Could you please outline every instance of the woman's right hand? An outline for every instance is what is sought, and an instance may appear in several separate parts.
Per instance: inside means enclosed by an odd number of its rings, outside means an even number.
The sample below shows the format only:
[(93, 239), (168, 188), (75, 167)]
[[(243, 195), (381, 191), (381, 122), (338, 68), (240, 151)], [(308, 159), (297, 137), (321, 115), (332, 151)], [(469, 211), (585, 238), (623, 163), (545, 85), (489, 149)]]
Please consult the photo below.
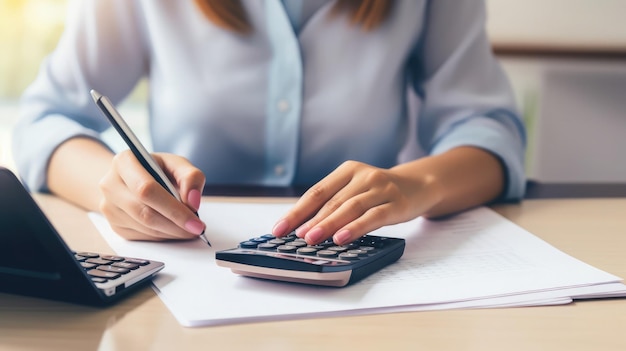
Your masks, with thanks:
[(121, 236), (129, 240), (148, 240), (153, 241), (175, 239), (191, 239), (196, 238), (205, 230), (205, 225), (195, 214), (200, 206), (202, 190), (205, 180), (203, 173), (186, 159), (177, 155), (154, 153), (153, 157), (178, 190), (183, 202), (181, 203), (156, 181), (143, 167), (132, 153), (128, 150), (116, 155), (113, 159), (112, 166), (107, 174), (101, 180), (99, 185), (102, 195), (102, 199), (99, 207), (101, 212), (108, 220), (113, 230)]

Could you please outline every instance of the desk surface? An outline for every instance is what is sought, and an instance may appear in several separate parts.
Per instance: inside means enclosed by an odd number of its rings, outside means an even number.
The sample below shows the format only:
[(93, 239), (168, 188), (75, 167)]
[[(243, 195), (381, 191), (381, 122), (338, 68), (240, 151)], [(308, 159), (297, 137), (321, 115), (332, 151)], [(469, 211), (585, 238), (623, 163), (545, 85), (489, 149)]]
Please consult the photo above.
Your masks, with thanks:
[[(626, 339), (623, 334), (626, 324), (626, 299), (586, 300), (563, 306), (403, 313), (244, 324), (202, 328), (182, 328), (153, 291), (147, 288), (107, 309), (99, 309), (0, 293), (0, 349), (95, 350), (191, 350), (195, 349), (264, 350), (319, 350), (322, 344), (338, 350), (400, 349), (500, 350), (626, 350)], [(626, 198), (608, 199), (526, 200), (520, 204), (500, 205), (493, 207), (496, 211), (565, 252), (601, 269), (626, 278)], [(35, 198), (72, 248), (89, 248), (106, 252), (110, 250), (91, 223), (85, 212), (52, 196), (39, 195)], [(246, 201), (240, 197), (233, 201)]]

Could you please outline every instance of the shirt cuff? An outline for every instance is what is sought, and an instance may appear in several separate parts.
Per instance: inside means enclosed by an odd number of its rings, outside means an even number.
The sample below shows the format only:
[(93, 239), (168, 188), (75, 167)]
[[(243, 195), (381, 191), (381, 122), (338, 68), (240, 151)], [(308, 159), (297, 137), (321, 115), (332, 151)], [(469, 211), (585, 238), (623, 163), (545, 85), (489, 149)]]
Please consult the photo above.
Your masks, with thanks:
[(457, 126), (440, 139), (431, 150), (431, 154), (440, 154), (457, 147), (466, 146), (472, 146), (487, 150), (499, 158), (505, 169), (505, 181), (506, 189), (499, 199), (507, 201), (519, 200), (524, 196), (526, 185), (526, 178), (524, 164), (524, 157), (525, 143), (523, 135), (512, 132), (502, 122), (490, 117), (482, 116), (476, 116)]

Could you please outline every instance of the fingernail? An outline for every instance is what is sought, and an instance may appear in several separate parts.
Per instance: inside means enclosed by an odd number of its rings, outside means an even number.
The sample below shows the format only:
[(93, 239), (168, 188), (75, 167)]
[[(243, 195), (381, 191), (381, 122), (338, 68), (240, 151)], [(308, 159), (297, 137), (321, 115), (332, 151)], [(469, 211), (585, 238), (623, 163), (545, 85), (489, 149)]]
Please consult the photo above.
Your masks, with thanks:
[(204, 229), (204, 224), (200, 221), (195, 219), (191, 219), (185, 223), (185, 229), (189, 232), (198, 235), (200, 235)]
[(343, 245), (349, 243), (351, 240), (351, 234), (349, 230), (345, 229), (344, 229), (334, 235), (333, 238), (334, 242), (338, 245)]
[(314, 244), (320, 242), (323, 236), (323, 229), (319, 227), (315, 227), (306, 234), (306, 238), (307, 243), (312, 244)]
[(281, 236), (285, 235), (288, 228), (288, 224), (286, 220), (281, 220), (273, 227), (272, 232), (272, 234), (275, 236)]
[(304, 224), (295, 230), (296, 234), (296, 236), (300, 238), (304, 238), (309, 229), (310, 229), (308, 225), (306, 224)]
[(202, 195), (200, 191), (196, 189), (193, 189), (189, 192), (188, 197), (188, 204), (193, 207), (193, 209), (197, 211), (199, 209), (201, 202), (201, 197)]

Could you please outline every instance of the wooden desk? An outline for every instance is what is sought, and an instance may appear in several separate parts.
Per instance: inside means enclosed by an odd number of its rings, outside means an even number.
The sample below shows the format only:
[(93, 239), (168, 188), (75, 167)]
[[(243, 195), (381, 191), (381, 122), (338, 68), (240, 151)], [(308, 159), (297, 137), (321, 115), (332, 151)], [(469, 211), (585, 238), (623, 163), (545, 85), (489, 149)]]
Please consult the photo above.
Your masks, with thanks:
[[(191, 329), (181, 327), (153, 291), (148, 288), (107, 309), (98, 309), (30, 298), (0, 294), (0, 349), (93, 350), (176, 350), (211, 349), (242, 350), (317, 350), (327, 347), (334, 350), (427, 350), (438, 349), (461, 350), (626, 350), (626, 299), (609, 299), (576, 302), (566, 306), (405, 313), (245, 324)], [(622, 277), (626, 277), (626, 198), (613, 199), (526, 200), (522, 204), (500, 205), (494, 208), (501, 214), (569, 254), (597, 267)], [(109, 251), (107, 244), (99, 235), (83, 211), (51, 196), (37, 195), (37, 200), (72, 248)]]

